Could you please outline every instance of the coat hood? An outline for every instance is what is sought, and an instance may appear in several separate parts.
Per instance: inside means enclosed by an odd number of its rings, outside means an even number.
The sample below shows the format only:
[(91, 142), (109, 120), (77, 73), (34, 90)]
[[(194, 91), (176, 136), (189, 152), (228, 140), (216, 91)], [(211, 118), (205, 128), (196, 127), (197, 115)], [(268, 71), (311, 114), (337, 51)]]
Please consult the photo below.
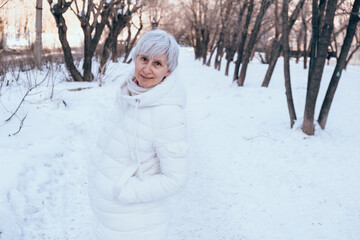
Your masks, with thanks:
[[(149, 107), (163, 105), (178, 105), (184, 107), (186, 102), (186, 98), (185, 91), (182, 85), (177, 76), (177, 70), (174, 70), (170, 75), (166, 77), (163, 81), (154, 87), (143, 93), (136, 95), (130, 96), (127, 86), (128, 82), (126, 81), (121, 84), (120, 88), (117, 93), (117, 98), (123, 100), (127, 102), (131, 105), (135, 105), (139, 100), (138, 107)], [(134, 76), (134, 71), (126, 78), (131, 80)]]

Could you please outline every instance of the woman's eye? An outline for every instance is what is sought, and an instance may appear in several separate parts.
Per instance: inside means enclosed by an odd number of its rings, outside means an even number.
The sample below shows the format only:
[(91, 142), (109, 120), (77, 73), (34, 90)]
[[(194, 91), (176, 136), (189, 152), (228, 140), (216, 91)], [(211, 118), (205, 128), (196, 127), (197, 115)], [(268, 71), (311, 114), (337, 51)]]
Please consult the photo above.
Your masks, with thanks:
[(146, 60), (147, 62), (147, 58), (145, 57), (141, 57), (141, 60), (145, 62)]
[(155, 62), (156, 67), (157, 66), (161, 66), (161, 63), (159, 62)]

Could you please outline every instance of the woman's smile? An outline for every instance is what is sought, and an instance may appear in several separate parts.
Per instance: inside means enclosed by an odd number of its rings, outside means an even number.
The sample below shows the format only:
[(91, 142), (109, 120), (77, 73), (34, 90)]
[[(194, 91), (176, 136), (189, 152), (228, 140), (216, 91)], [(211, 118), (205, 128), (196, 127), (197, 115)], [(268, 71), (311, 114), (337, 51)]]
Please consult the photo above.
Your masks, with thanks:
[(160, 83), (163, 79), (169, 75), (169, 71), (167, 61), (167, 56), (164, 54), (153, 58), (143, 55), (138, 55), (135, 60), (135, 77), (137, 81), (139, 86), (146, 88), (150, 88), (155, 86)]

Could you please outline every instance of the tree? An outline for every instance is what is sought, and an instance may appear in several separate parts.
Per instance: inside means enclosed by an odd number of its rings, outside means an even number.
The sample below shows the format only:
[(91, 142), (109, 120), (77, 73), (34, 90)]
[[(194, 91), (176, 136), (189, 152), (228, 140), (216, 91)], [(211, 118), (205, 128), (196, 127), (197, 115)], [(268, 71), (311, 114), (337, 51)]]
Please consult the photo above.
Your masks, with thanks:
[(230, 38), (225, 46), (226, 58), (227, 62), (225, 71), (225, 75), (228, 76), (230, 64), (230, 62), (232, 62), (236, 52), (237, 47), (239, 44), (239, 35), (241, 32), (241, 28), (247, 6), (247, 1), (245, 1), (243, 5), (240, 8), (240, 9), (238, 13), (237, 20), (233, 25), (232, 23), (233, 28), (231, 29), (232, 31)]
[(169, 8), (169, 4), (168, 0), (148, 0), (147, 3), (147, 10), (150, 22), (153, 29), (158, 27), (162, 19)]
[(254, 7), (254, 0), (248, 0), (244, 3), (246, 7), (247, 5), (247, 14), (246, 14), (244, 26), (242, 30), (237, 49), (237, 59), (235, 63), (235, 66), (233, 80), (238, 80), (240, 66), (242, 62), (243, 58), (243, 52), (245, 44), (248, 34), (248, 30), (252, 16), (253, 11)]
[(322, 129), (324, 129), (327, 121), (331, 105), (341, 76), (342, 71), (345, 67), (347, 58), (350, 48), (352, 42), (355, 34), (357, 25), (360, 21), (360, 17), (357, 15), (359, 14), (360, 0), (355, 0), (352, 10), (350, 13), (349, 23), (348, 23), (346, 36), (344, 42), (342, 46), (340, 55), (331, 78), (329, 86), (326, 93), (325, 98), (322, 105), (318, 119), (318, 121)]
[[(271, 77), (276, 65), (277, 61), (281, 54), (282, 50), (282, 45), (283, 41), (282, 39), (283, 35), (278, 34), (278, 37), (273, 39), (273, 41), (271, 45), (271, 53), (269, 65), (266, 74), (262, 83), (262, 87), (268, 87), (269, 83), (270, 83)], [(304, 4), (305, 0), (300, 0), (298, 3), (289, 20), (289, 31), (287, 32), (290, 32), (302, 8)], [(274, 24), (277, 25), (279, 24)]]
[(303, 68), (306, 69), (307, 69), (307, 57), (308, 53), (307, 48), (307, 29), (306, 12), (307, 12), (306, 9), (302, 9), (301, 20), (302, 20), (303, 38)]
[(286, 94), (287, 102), (290, 118), (290, 125), (292, 129), (296, 119), (295, 107), (294, 106), (291, 87), (290, 70), (290, 65), (289, 61), (290, 57), (289, 40), (289, 34), (290, 28), (289, 30), (288, 10), (289, 0), (284, 0), (283, 2), (282, 13), (282, 31), (283, 35), (282, 40), (283, 49), (284, 63), (284, 74), (285, 82)]
[(117, 39), (122, 30), (127, 27), (131, 20), (133, 15), (140, 9), (143, 5), (137, 1), (133, 5), (132, 1), (127, 0), (123, 0), (118, 3), (114, 4), (114, 6), (110, 13), (109, 18), (106, 24), (109, 30), (109, 33), (105, 41), (99, 68), (99, 72), (102, 74), (105, 74), (106, 67), (106, 63), (111, 56), (113, 62), (117, 62)]
[(71, 48), (68, 42), (67, 37), (67, 28), (65, 19), (63, 15), (68, 9), (74, 0), (72, 0), (68, 2), (60, 0), (56, 3), (52, 3), (54, 2), (52, 0), (48, 0), (49, 5), (50, 3), (52, 15), (54, 16), (57, 25), (58, 31), (59, 39), (62, 46), (66, 68), (67, 68), (74, 81), (83, 81), (83, 77), (77, 69), (74, 63), (73, 57), (71, 52)]
[(314, 114), (316, 102), (319, 90), (325, 63), (328, 46), (329, 46), (333, 29), (333, 23), (336, 7), (337, 0), (321, 0), (319, 5), (317, 0), (313, 0), (312, 7), (312, 22), (313, 30), (312, 34), (310, 67), (309, 68), (307, 89), (305, 105), (304, 118), (302, 126), (302, 131), (308, 135), (314, 135)]
[[(59, 37), (64, 54), (66, 66), (70, 73), (74, 81), (92, 81), (94, 77), (91, 70), (92, 68), (92, 59), (109, 16), (112, 9), (119, 1), (111, 0), (102, 0), (97, 4), (92, 0), (57, 0), (57, 2), (53, 2), (53, 0), (48, 0), (53, 17), (54, 16), (58, 29)], [(74, 65), (70, 46), (67, 40), (67, 28), (65, 19), (63, 15), (71, 6), (74, 2), (75, 8), (71, 8), (78, 18), (84, 34), (84, 50), (83, 75)]]
[(230, 29), (229, 23), (231, 19), (231, 11), (233, 10), (234, 6), (233, 7), (234, 1), (230, 0), (228, 0), (224, 2), (225, 3), (220, 2), (220, 18), (221, 26), (222, 26), (220, 31), (219, 36), (217, 43), (217, 47), (214, 66), (216, 70), (220, 70), (222, 57), (223, 57), (226, 38), (228, 38), (229, 32), (229, 27)]
[(250, 58), (255, 46), (256, 41), (258, 34), (260, 30), (262, 20), (267, 10), (274, 0), (262, 0), (261, 3), (260, 9), (258, 14), (248, 42), (245, 49), (244, 57), (243, 57), (241, 69), (239, 78), (237, 82), (239, 86), (243, 86), (245, 80), (247, 68), (250, 61)]
[(38, 69), (41, 69), (41, 65), (42, 39), (42, 0), (37, 0), (36, 3), (36, 35), (35, 44), (34, 48), (35, 64)]
[[(219, 0), (214, 1), (204, 0), (191, 0), (188, 4), (182, 3), (185, 11), (188, 17), (188, 21), (190, 21), (191, 26), (189, 30), (190, 34), (190, 40), (195, 51), (195, 59), (203, 58), (203, 64), (206, 64), (208, 49), (213, 46), (209, 46), (211, 39), (211, 34), (216, 26), (217, 16), (219, 11), (217, 7)], [(217, 35), (215, 33), (213, 36)]]
[[(128, 56), (129, 58), (130, 53), (136, 42), (139, 36), (141, 31), (143, 28), (142, 15), (142, 11), (140, 11), (139, 14), (139, 27), (136, 26), (132, 21), (127, 24), (128, 35), (126, 41), (125, 50), (125, 54), (123, 62), (127, 62)], [(137, 30), (137, 31), (134, 37), (132, 37), (132, 33), (131, 28), (133, 25)], [(131, 61), (131, 60), (132, 59), (128, 60)]]
[(0, 2), (0, 9), (4, 7), (10, 0), (4, 0)]

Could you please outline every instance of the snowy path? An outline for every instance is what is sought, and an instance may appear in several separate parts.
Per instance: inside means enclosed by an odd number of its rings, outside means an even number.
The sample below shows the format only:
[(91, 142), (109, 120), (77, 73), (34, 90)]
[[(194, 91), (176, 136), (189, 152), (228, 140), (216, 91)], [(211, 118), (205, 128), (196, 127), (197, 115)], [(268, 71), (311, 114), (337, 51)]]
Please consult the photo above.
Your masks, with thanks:
[[(343, 76), (344, 80), (337, 94), (326, 131), (317, 130), (317, 135), (313, 137), (304, 136), (299, 128), (301, 120), (290, 130), (281, 72), (281, 64), (276, 70), (273, 81), (268, 89), (258, 87), (267, 66), (255, 63), (250, 65), (246, 86), (242, 89), (232, 85), (230, 77), (194, 61), (192, 52), (182, 48), (179, 70), (188, 93), (188, 105), (189, 139), (191, 146), (192, 173), (185, 191), (171, 200), (173, 212), (173, 223), (170, 232), (170, 240), (248, 240), (279, 239), (283, 240), (324, 239), (330, 240), (345, 239), (360, 239), (360, 174), (360, 151), (357, 147), (360, 143), (359, 112), (351, 112), (346, 110), (355, 109), (360, 97), (354, 89), (359, 89), (360, 83), (354, 79), (360, 75), (360, 67), (350, 68)], [(11, 159), (19, 165), (11, 167), (20, 174), (14, 179), (3, 177), (9, 184), (0, 184), (0, 240), (57, 239), (92, 240), (91, 215), (86, 194), (86, 162), (88, 146), (95, 138), (99, 128), (114, 100), (114, 91), (118, 82), (108, 81), (103, 88), (98, 88), (95, 83), (79, 84), (62, 82), (55, 87), (55, 100), (24, 105), (29, 114), (21, 133), (10, 138), (6, 135), (14, 131), (16, 123), (0, 127), (1, 166), (7, 166), (4, 159)], [(304, 109), (302, 101), (306, 88), (304, 81), (305, 71), (294, 65), (294, 94), (298, 115)], [(120, 76), (129, 69), (127, 65), (120, 64), (109, 69), (112, 75)], [(92, 87), (82, 91), (66, 91), (78, 87)]]

